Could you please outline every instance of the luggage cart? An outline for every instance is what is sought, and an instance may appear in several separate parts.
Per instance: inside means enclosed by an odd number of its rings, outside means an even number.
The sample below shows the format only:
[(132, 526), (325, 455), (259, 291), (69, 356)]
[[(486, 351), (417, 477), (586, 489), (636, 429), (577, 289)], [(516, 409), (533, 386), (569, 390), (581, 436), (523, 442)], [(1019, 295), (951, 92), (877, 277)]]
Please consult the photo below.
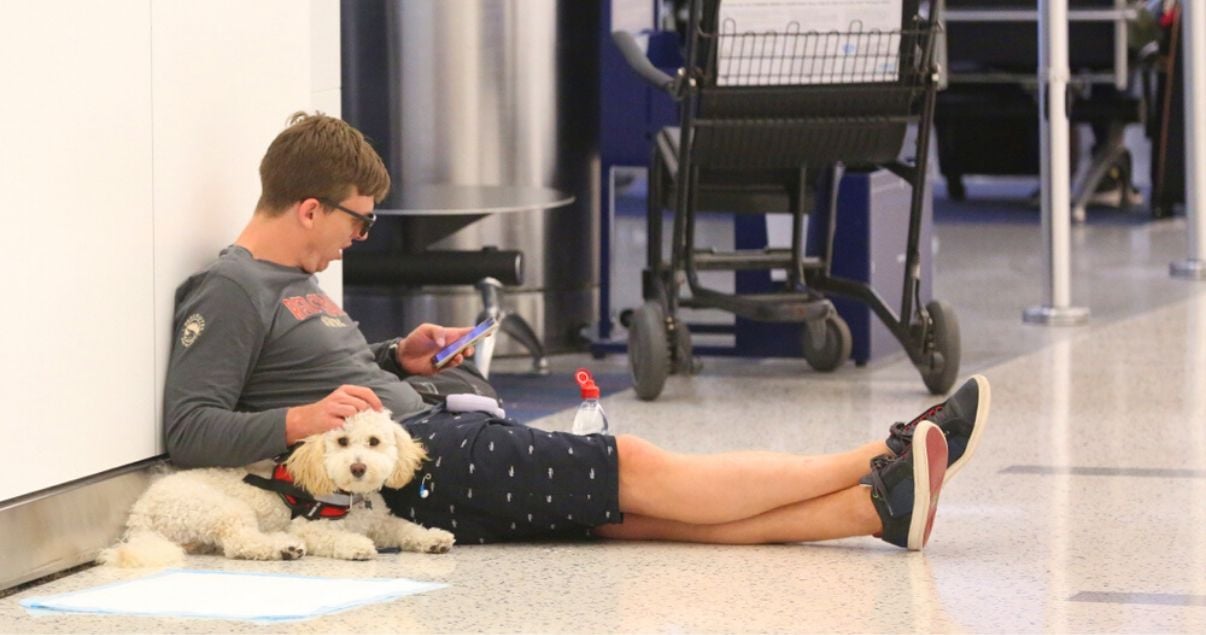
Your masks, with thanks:
[[(679, 315), (679, 308), (714, 308), (757, 321), (800, 323), (804, 359), (817, 371), (833, 371), (851, 356), (851, 331), (824, 294), (837, 294), (866, 303), (903, 346), (931, 393), (946, 393), (956, 380), (960, 355), (959, 327), (953, 308), (938, 300), (921, 306), (919, 238), (925, 190), (926, 166), (938, 73), (934, 61), (935, 20), (919, 13), (919, 0), (904, 0), (899, 28), (815, 32), (801, 29), (799, 22), (785, 22), (782, 29), (741, 30), (719, 0), (691, 0), (687, 25), (685, 64), (673, 78), (648, 62), (632, 34), (616, 31), (612, 37), (630, 65), (641, 77), (680, 100), (680, 125), (655, 134), (649, 171), (647, 268), (642, 273), (643, 304), (629, 316), (628, 360), (637, 396), (648, 401), (659, 397), (668, 374), (696, 372), (689, 329)], [(846, 167), (884, 167), (910, 184), (912, 195), (900, 313), (894, 312), (869, 284), (830, 275), (836, 220), (838, 183)], [(695, 245), (695, 217), (700, 210), (740, 213), (784, 212), (792, 215), (792, 247), (724, 252)], [(787, 282), (775, 293), (732, 294), (705, 287), (697, 276), (700, 270), (764, 270), (785, 269)], [(814, 182), (828, 196), (823, 221), (827, 237), (816, 254), (805, 255), (802, 237), (805, 217), (812, 209)], [(662, 209), (674, 211), (669, 262), (662, 256)], [(918, 126), (913, 164), (898, 161), (910, 123)]]

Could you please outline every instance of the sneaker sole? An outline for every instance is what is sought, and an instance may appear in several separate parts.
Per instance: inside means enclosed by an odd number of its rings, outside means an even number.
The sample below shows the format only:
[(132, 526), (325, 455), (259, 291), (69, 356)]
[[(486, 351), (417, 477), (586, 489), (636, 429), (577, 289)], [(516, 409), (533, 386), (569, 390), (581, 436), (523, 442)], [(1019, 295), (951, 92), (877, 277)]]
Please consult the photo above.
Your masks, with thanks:
[(973, 424), (973, 430), (963, 453), (957, 461), (949, 466), (946, 470), (945, 482), (950, 480), (963, 466), (973, 454), (977, 446), (984, 430), (991, 405), (991, 390), (988, 380), (982, 375), (976, 375), (970, 378), (976, 382), (978, 391), (978, 400), (975, 420)]
[(945, 436), (935, 424), (924, 420), (917, 427), (912, 448), (913, 458), (914, 501), (906, 548), (916, 551), (922, 550), (928, 541), (932, 528), (939, 495), (944, 482), (948, 453)]

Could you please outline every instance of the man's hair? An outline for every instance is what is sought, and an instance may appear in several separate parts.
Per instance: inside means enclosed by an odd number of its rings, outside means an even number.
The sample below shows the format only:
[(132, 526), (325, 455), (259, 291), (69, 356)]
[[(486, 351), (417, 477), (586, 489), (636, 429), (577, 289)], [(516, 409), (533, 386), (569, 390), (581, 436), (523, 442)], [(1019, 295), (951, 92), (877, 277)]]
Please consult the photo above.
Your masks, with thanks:
[(288, 127), (273, 140), (260, 164), (260, 173), (262, 192), (256, 209), (258, 213), (277, 216), (294, 203), (313, 197), (338, 202), (354, 194), (371, 196), (378, 204), (390, 190), (390, 178), (381, 158), (360, 132), (342, 120), (319, 113), (311, 114), (296, 112), (288, 118)]

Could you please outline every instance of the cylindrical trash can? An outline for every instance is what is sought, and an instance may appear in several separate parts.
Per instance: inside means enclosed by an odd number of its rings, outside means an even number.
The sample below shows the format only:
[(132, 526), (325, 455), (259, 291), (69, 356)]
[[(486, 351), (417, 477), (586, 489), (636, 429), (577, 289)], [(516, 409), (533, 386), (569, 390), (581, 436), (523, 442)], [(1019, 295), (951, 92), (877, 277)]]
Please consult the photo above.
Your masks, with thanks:
[[(576, 0), (393, 0), (383, 2), (343, 2), (344, 117), (367, 134), (387, 161), (397, 193), (412, 184), (531, 186), (553, 188), (576, 197), (574, 204), (550, 210), (500, 214), (486, 217), (430, 245), (416, 245), (400, 232), (404, 224), (384, 222), (365, 247), (370, 250), (463, 249), (490, 247), (524, 252), (524, 283), (506, 289), (502, 305), (527, 319), (550, 352), (580, 347), (582, 331), (596, 320), (598, 301), (599, 224), (597, 167), (599, 3)], [(482, 308), (480, 298), (471, 286), (367, 287), (345, 285), (345, 303), (371, 339), (405, 331), (424, 321), (455, 325), (470, 324)], [(495, 354), (521, 354), (522, 349), (502, 336)], [(392, 207), (392, 195), (380, 207)]]

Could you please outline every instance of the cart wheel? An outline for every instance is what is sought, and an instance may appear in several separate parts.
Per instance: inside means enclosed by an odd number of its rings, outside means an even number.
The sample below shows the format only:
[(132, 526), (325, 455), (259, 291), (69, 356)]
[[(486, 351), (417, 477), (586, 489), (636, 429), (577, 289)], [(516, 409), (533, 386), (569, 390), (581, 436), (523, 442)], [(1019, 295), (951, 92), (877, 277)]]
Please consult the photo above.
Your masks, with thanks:
[(662, 306), (655, 301), (647, 301), (634, 311), (628, 333), (628, 355), (631, 378), (638, 397), (643, 400), (655, 400), (660, 394), (670, 370), (670, 352)]
[(672, 360), (672, 373), (677, 374), (694, 375), (698, 369), (693, 356), (693, 347), (689, 330), (686, 324), (680, 320), (676, 320), (676, 326), (673, 337), (674, 345)]
[(920, 366), (920, 371), (925, 384), (932, 394), (944, 394), (950, 390), (957, 378), (960, 363), (961, 343), (958, 321), (952, 307), (944, 301), (932, 301), (925, 306), (931, 320), (930, 339), (932, 347), (928, 365)]
[(852, 347), (852, 338), (849, 327), (845, 321), (834, 311), (824, 319), (824, 342), (816, 343), (810, 326), (805, 325), (802, 331), (802, 345), (804, 358), (811, 367), (820, 372), (832, 372), (850, 358)]

